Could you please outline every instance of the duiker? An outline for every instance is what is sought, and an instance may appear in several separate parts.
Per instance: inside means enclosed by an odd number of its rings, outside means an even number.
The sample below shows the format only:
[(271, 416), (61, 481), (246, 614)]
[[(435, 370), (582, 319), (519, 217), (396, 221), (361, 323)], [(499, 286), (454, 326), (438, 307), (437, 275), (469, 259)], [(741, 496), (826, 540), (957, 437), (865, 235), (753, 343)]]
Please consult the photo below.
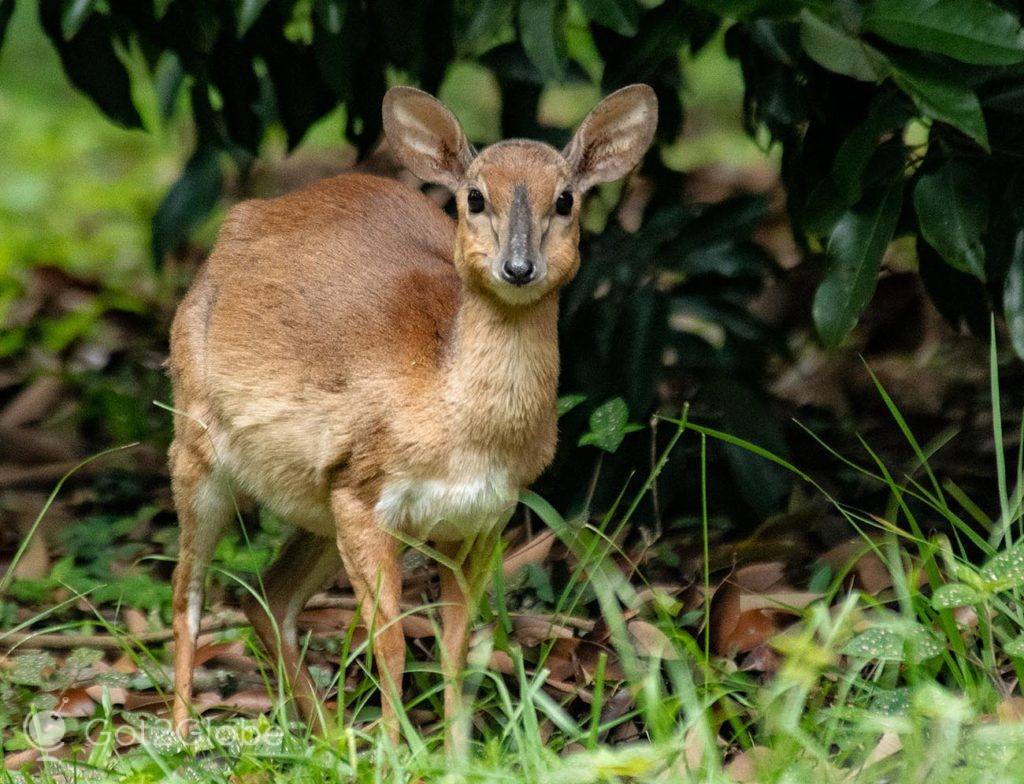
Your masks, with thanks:
[(535, 141), (507, 140), (475, 153), (450, 110), (416, 88), (396, 87), (384, 96), (383, 115), (387, 139), (402, 163), (418, 177), (452, 190), (459, 215), (454, 221), (425, 196), (395, 181), (357, 174), (339, 175), (280, 198), (242, 202), (228, 215), (215, 248), (177, 312), (172, 331), (170, 365), (177, 411), (170, 463), (180, 527), (180, 559), (174, 574), (175, 723), (187, 726), (205, 575), (219, 536), (236, 515), (236, 504), (260, 503), (295, 526), (297, 531), (261, 580), (266, 599), (250, 601), (245, 611), (267, 648), (279, 657), (300, 710), (316, 722), (321, 706), (300, 659), (295, 620), (307, 599), (344, 569), (355, 591), (380, 675), (384, 722), (394, 737), (405, 657), (400, 615), (401, 541), (422, 540), (440, 552), (441, 653), (447, 715), (458, 713), (472, 604), (480, 587), (479, 562), (512, 513), (519, 491), (535, 480), (552, 458), (556, 443), (557, 325), (559, 291), (577, 272), (581, 196), (595, 184), (620, 178), (636, 166), (651, 143), (658, 113), (654, 92), (643, 84), (615, 91), (591, 112), (563, 152)]

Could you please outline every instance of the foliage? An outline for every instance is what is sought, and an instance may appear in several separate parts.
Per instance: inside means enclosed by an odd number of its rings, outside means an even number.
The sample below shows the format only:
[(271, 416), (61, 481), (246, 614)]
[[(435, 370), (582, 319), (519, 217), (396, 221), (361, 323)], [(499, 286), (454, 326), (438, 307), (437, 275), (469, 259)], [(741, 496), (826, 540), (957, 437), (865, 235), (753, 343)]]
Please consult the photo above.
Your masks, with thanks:
[[(211, 210), (222, 182), (214, 150), (226, 150), (244, 167), (258, 152), (269, 127), (280, 122), (294, 147), (313, 122), (340, 103), (345, 107), (345, 135), (365, 153), (380, 137), (379, 97), (395, 75), (436, 92), (451, 62), (478, 59), (495, 73), (501, 88), (503, 133), (563, 140), (563, 130), (538, 127), (537, 108), (544, 84), (599, 80), (605, 91), (635, 80), (654, 85), (662, 105), (661, 139), (674, 140), (681, 124), (679, 48), (698, 48), (724, 23), (730, 51), (744, 66), (747, 120), (752, 134), (764, 129), (782, 145), (790, 212), (799, 236), (811, 248), (825, 246), (829, 266), (815, 298), (814, 315), (822, 340), (833, 346), (843, 340), (870, 299), (887, 244), (897, 235), (916, 235), (923, 282), (947, 318), (982, 327), (984, 302), (1006, 311), (1016, 349), (1024, 356), (1024, 218), (1019, 209), (1022, 174), (1020, 124), (1024, 47), (1019, 5), (985, 0), (850, 0), (836, 4), (807, 0), (640, 4), (634, 0), (522, 0), (512, 3), (436, 0), (426, 3), (270, 0), (220, 4), (111, 2), (107, 4), (42, 0), (40, 15), (72, 81), (116, 121), (129, 126), (141, 124), (119, 47), (136, 47), (158, 79), (161, 107), (172, 110), (178, 90), (188, 90), (198, 135), (195, 152), (154, 220), (153, 245), (159, 259)], [(0, 21), (13, 5), (7, 0), (0, 7)]]
[(789, 195), (789, 210), (797, 234), (811, 248), (826, 247), (827, 271), (814, 300), (814, 318), (823, 341), (835, 346), (850, 332), (871, 295), (887, 246), (894, 237), (915, 235), (922, 282), (939, 308), (952, 322), (964, 322), (984, 333), (986, 300), (997, 310), (1005, 308), (1017, 352), (1024, 356), (1021, 327), (1020, 268), (1024, 263), (1024, 216), (1018, 207), (1022, 176), (1021, 96), (1024, 92), (1024, 35), (1019, 4), (972, 0), (872, 0), (868, 2), (788, 3), (784, 14), (776, 2), (729, 4), (740, 20), (727, 31), (728, 50), (744, 65), (746, 116), (752, 132), (763, 127), (783, 146), (783, 175)]
[[(317, 664), (345, 712), (328, 737), (313, 736), (272, 706), (288, 696), (287, 685), (266, 681), (265, 662), (229, 627), (201, 648), (204, 713), (193, 736), (180, 742), (154, 711), (169, 686), (155, 647), (134, 642), (120, 616), (85, 615), (78, 625), (84, 632), (99, 623), (120, 646), (110, 656), (87, 648), (15, 654), (0, 675), (0, 715), (5, 719), (4, 750), (8, 766), (39, 765), (5, 774), (15, 783), (36, 778), (153, 781), (167, 773), (219, 781), (257, 775), (279, 781), (379, 781), (383, 768), (393, 780), (588, 782), (736, 782), (1010, 781), (1024, 759), (1019, 682), (1024, 622), (1020, 614), (1022, 491), (1013, 492), (1000, 525), (978, 518), (979, 500), (937, 490), (951, 484), (899, 476), (881, 460), (871, 467), (849, 464), (886, 490), (884, 516), (828, 496), (834, 512), (863, 530), (854, 550), (834, 561), (825, 556), (797, 578), (814, 584), (799, 592), (770, 555), (756, 550), (712, 567), (712, 543), (706, 540), (695, 583), (675, 569), (671, 583), (649, 574), (640, 549), (618, 546), (615, 538), (652, 485), (653, 475), (617, 509), (595, 523), (567, 520), (539, 496), (528, 492), (521, 499), (550, 530), (507, 554), (484, 603), (485, 623), (473, 638), (466, 689), (474, 714), (472, 752), (445, 757), (437, 717), (443, 704), (438, 668), (412, 664), (400, 745), (390, 745), (378, 728), (365, 638), (355, 637), (351, 614), (325, 634), (304, 634), (303, 649), (310, 658), (325, 650), (341, 663), (337, 670)], [(817, 479), (742, 439), (718, 434), (686, 419), (665, 421), (677, 435), (661, 460), (684, 439), (717, 439), (754, 451), (815, 486)], [(430, 604), (408, 609), (413, 656), (431, 644)], [(92, 530), (97, 551), (129, 530), (125, 521), (93, 521), (89, 527), (114, 523), (113, 535)], [(519, 580), (512, 561), (544, 574), (546, 597), (533, 579)], [(894, 426), (916, 452), (917, 441), (893, 403)], [(614, 399), (596, 421), (626, 424)], [(70, 752), (37, 759), (31, 749), (60, 743)], [(941, 520), (957, 538), (921, 533)], [(52, 609), (22, 624), (52, 626)], [(737, 636), (720, 634), (735, 623), (747, 627)], [(981, 567), (971, 566), (976, 548), (987, 554)], [(1000, 409), (998, 381), (993, 383), (993, 409)], [(1013, 483), (1024, 488), (1019, 462)]]

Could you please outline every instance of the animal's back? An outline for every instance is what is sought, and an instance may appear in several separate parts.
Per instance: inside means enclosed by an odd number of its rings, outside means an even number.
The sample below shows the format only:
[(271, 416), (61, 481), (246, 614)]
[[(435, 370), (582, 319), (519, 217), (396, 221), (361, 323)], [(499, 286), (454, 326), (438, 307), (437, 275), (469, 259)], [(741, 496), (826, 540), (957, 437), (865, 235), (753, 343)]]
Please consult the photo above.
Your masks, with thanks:
[(423, 333), (445, 339), (456, 310), (459, 286), (451, 258), (455, 237), (454, 222), (424, 196), (395, 181), (364, 175), (340, 175), (281, 198), (243, 203), (234, 210), (209, 261), (209, 280), (213, 295), (206, 342), (210, 371), (226, 365), (235, 384), (286, 374), (290, 381), (329, 391), (342, 389), (351, 376), (411, 362), (436, 363), (439, 339), (423, 340)]

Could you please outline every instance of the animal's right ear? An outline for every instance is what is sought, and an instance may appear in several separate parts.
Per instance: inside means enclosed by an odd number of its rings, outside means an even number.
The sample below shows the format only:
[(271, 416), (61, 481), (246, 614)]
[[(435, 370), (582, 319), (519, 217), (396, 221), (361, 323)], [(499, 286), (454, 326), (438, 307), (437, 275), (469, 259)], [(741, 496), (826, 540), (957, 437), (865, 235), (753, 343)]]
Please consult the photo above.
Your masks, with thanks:
[(411, 87), (400, 86), (389, 89), (383, 100), (383, 123), (386, 137), (402, 163), (414, 174), (424, 180), (456, 190), (474, 156), (473, 151), (458, 121), (449, 109), (431, 95)]

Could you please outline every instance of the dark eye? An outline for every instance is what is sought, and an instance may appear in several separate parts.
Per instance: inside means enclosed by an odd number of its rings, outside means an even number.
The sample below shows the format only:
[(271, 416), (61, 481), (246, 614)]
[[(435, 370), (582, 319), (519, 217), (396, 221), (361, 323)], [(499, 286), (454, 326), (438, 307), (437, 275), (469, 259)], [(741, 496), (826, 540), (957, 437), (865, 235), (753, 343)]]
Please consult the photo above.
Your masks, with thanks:
[(567, 216), (571, 214), (573, 205), (573, 194), (568, 190), (562, 192), (558, 197), (555, 204), (556, 213), (562, 216)]
[(467, 205), (470, 212), (476, 214), (481, 213), (485, 207), (485, 202), (483, 194), (477, 188), (469, 188), (467, 195)]

